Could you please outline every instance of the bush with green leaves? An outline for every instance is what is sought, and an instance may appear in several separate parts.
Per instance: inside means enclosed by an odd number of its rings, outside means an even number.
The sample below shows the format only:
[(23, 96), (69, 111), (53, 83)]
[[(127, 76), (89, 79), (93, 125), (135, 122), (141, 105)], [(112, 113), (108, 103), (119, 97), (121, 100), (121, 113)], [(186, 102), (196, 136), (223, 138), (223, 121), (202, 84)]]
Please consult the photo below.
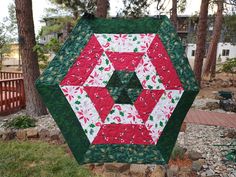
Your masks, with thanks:
[(27, 128), (34, 127), (36, 126), (35, 122), (36, 124), (36, 120), (30, 117), (25, 115), (20, 115), (22, 116), (18, 116), (14, 118), (5, 124), (5, 127), (11, 128), (22, 129)]
[(177, 160), (178, 159), (183, 160), (184, 159), (184, 155), (186, 150), (183, 148), (177, 145), (176, 145), (173, 150), (171, 155), (171, 159), (173, 160)]
[(222, 71), (228, 73), (233, 73), (231, 74), (236, 73), (236, 58), (232, 58), (230, 59), (229, 59), (224, 63), (222, 67)]

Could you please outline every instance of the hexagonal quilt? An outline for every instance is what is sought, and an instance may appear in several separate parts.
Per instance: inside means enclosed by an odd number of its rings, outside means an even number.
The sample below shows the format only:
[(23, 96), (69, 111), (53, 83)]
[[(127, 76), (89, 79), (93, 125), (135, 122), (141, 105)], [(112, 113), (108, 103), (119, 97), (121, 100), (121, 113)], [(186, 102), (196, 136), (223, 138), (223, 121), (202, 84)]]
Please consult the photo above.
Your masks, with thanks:
[(155, 18), (148, 17), (137, 19), (123, 19), (119, 18), (109, 19), (101, 19), (89, 16), (84, 16), (80, 20), (63, 46), (36, 83), (37, 88), (49, 110), (60, 129), (77, 161), (81, 164), (85, 163), (104, 162), (143, 163), (149, 163), (164, 164), (168, 162), (173, 147), (176, 141), (179, 130), (186, 114), (199, 90), (197, 83), (184, 53), (184, 49), (174, 29), (166, 16)]

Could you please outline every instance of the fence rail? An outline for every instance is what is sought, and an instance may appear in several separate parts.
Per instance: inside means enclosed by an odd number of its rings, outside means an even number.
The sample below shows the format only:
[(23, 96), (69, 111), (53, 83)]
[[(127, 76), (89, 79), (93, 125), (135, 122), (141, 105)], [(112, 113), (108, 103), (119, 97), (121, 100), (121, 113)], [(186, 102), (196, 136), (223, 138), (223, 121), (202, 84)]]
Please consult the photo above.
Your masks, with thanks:
[[(25, 97), (23, 80), (21, 72), (20, 73), (0, 72), (1, 73), (0, 86), (0, 116), (3, 116), (11, 114), (24, 108), (25, 106)], [(13, 77), (17, 77), (18, 78), (13, 78)]]
[(0, 71), (0, 80), (5, 79), (9, 79), (18, 78), (22, 77), (22, 73), (20, 72), (10, 72)]

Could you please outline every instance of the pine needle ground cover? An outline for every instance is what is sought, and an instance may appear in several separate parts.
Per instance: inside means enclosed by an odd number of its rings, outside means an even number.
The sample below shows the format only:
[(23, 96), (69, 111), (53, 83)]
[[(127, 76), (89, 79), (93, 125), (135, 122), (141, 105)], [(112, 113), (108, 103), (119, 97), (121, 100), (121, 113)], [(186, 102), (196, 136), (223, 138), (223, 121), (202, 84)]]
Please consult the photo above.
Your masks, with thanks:
[(174, 146), (182, 123), (199, 89), (193, 73), (186, 57), (184, 48), (176, 32), (168, 18), (164, 16), (154, 18), (148, 17), (136, 19), (125, 19), (121, 18), (107, 19), (101, 19), (90, 16), (83, 16), (73, 30), (68, 39), (36, 83), (37, 88), (50, 112), (55, 120), (76, 159), (80, 164), (89, 163), (117, 162), (126, 163), (138, 163), (145, 164), (149, 163), (162, 164), (167, 164)]

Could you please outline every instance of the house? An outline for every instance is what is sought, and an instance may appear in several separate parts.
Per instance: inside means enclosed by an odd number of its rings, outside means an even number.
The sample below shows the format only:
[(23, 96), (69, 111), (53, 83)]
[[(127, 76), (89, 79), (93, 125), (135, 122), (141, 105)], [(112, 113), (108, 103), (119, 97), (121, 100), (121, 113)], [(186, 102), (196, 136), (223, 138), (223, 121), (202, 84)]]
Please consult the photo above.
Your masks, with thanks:
[[(198, 17), (194, 16), (178, 16), (177, 21), (177, 31), (182, 41), (185, 48), (186, 54), (189, 60), (190, 65), (193, 66), (195, 57), (196, 45), (196, 34), (198, 21)], [(221, 35), (217, 48), (217, 63), (224, 62), (228, 59), (236, 57), (236, 47), (235, 42), (236, 44), (236, 39), (234, 38), (233, 37), (234, 42), (232, 43), (227, 41), (226, 42), (224, 37), (226, 32), (226, 31), (223, 26), (223, 28), (221, 34)], [(208, 33), (206, 47), (206, 54), (209, 45), (211, 36), (213, 32), (214, 17), (213, 16), (209, 16), (208, 21)]]
[(44, 18), (40, 21), (43, 26), (42, 26), (40, 34), (39, 43), (44, 45), (45, 44), (49, 42), (52, 38), (58, 39), (59, 41), (63, 42), (68, 35), (68, 33), (72, 30), (72, 26), (74, 23), (72, 17), (66, 16), (64, 17), (50, 17)]
[(19, 54), (19, 44), (17, 43), (14, 43), (10, 44), (10, 53), (9, 53), (6, 55), (4, 57), (2, 61), (2, 67), (1, 69), (5, 71), (15, 71), (20, 69), (22, 64)]

